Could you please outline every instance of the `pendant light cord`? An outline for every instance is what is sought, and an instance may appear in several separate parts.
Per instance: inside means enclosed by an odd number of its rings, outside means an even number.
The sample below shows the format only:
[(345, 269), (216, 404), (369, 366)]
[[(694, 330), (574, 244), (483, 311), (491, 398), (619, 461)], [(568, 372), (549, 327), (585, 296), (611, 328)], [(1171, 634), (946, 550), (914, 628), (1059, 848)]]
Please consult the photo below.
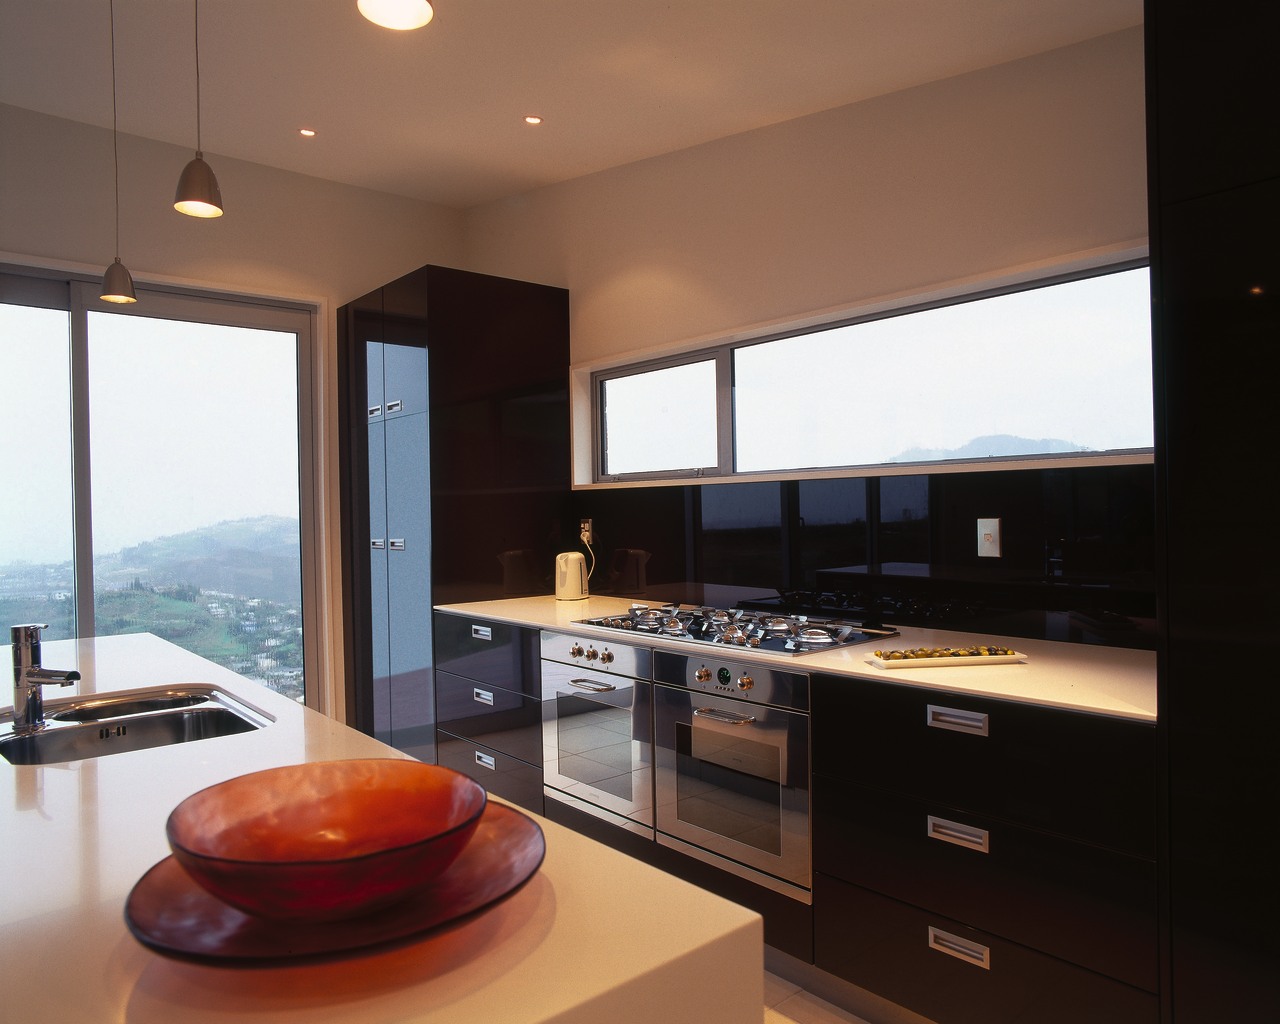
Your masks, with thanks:
[(202, 154), (201, 131), (201, 100), (199, 54), (199, 0), (194, 0), (195, 42), (195, 56), (197, 115), (197, 155)]
[(110, 35), (111, 45), (113, 119), (113, 158), (115, 205), (115, 258), (119, 262), (119, 235), (120, 211), (118, 161), (118, 127), (116, 75), (116, 56), (114, 30), (114, 0), (109, 0), (111, 28)]

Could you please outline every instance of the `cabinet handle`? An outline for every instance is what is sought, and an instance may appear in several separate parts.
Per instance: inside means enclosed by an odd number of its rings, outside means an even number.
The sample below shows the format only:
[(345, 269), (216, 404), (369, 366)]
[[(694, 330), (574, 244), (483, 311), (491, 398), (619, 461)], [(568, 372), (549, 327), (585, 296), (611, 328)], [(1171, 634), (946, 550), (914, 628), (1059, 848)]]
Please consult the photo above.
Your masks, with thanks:
[(491, 627), (471, 624), (471, 638), (479, 640), (492, 641), (492, 631)]
[(927, 725), (931, 727), (981, 736), (989, 736), (988, 716), (986, 713), (973, 712), (965, 710), (933, 705), (927, 705)]
[(987, 970), (991, 968), (989, 947), (980, 944), (945, 931), (931, 925), (928, 928), (928, 944), (929, 948), (943, 953)]
[(494, 704), (494, 697), (492, 692), (477, 688), (473, 688), (473, 699), (477, 702), (491, 706)]
[(368, 407), (368, 415), (369, 419), (374, 419), (382, 415), (382, 405), (374, 405)]
[(403, 407), (403, 402), (400, 400), (395, 400), (386, 403), (386, 411), (388, 414), (400, 411)]
[(406, 550), (406, 541), (402, 538), (392, 538), (389, 542), (389, 548), (393, 551), (402, 551)]
[(371, 538), (371, 546), (372, 550), (385, 550), (385, 542), (383, 538)]
[(989, 831), (931, 815), (927, 819), (927, 834), (930, 838), (954, 844), (983, 853), (989, 853)]
[(491, 770), (496, 770), (496, 759), (492, 756), (477, 750), (475, 753), (475, 763), (479, 766)]

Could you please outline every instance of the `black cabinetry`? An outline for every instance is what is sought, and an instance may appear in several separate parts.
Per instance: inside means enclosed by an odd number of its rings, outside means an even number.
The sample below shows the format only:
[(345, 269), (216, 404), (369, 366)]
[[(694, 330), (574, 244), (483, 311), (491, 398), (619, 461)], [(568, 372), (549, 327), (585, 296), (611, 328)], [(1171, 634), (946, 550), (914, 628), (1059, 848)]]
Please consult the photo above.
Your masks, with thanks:
[(1280, 37), (1280, 8), (1270, 4), (1232, 2), (1214, 7), (1165, 0), (1147, 3), (1148, 148), (1156, 408), (1157, 533), (1162, 646), (1159, 652), (1159, 715), (1167, 798), (1162, 817), (1165, 861), (1163, 918), (1167, 921), (1163, 1019), (1178, 1024), (1260, 1024), (1280, 1021), (1280, 936), (1273, 924), (1280, 916), (1275, 876), (1280, 840), (1268, 817), (1280, 780), (1274, 729), (1280, 697), (1270, 666), (1280, 608), (1271, 555), (1275, 530), (1275, 500), (1245, 497), (1259, 479), (1269, 478), (1275, 444), (1275, 383), (1280, 366), (1280, 135), (1275, 130), (1275, 40)]
[[(396, 688), (377, 682), (386, 668), (379, 649), (389, 621), (392, 635), (413, 636), (429, 663), (432, 657), (430, 606), (550, 591), (555, 554), (574, 540), (570, 506), (568, 293), (563, 289), (428, 265), (351, 302), (338, 311), (342, 519), (347, 721), (372, 734), (385, 735), (388, 703), (392, 744), (429, 759), (434, 722), (399, 716), (413, 724), (412, 745), (404, 745), (397, 720)], [(429, 544), (408, 548), (408, 538), (378, 524), (380, 493), (390, 503), (391, 469), (402, 464), (414, 466), (419, 484), (429, 478), (429, 495), (419, 488), (411, 501), (429, 534)], [(422, 608), (399, 599), (393, 566), (419, 558), (412, 571), (400, 575), (431, 596)], [(415, 440), (392, 444), (393, 432), (404, 433), (416, 402), (426, 401)], [(399, 366), (410, 350), (425, 364), (425, 376)], [(394, 390), (376, 388), (379, 351), (384, 381), (395, 381)], [(405, 392), (407, 381), (421, 381), (418, 396)], [(389, 547), (380, 555), (371, 543), (381, 536)], [(389, 550), (392, 540), (405, 539), (406, 550)], [(382, 584), (378, 560), (386, 565), (389, 585)]]
[(945, 1024), (966, 1021), (1155, 1021), (1157, 1012), (1154, 726), (1140, 723), (884, 683), (815, 675), (813, 682), (814, 783), (815, 961), (818, 967)]
[(540, 646), (538, 630), (452, 614), (435, 613), (437, 668), (435, 676), (438, 762), (473, 777), (492, 793), (539, 813), (543, 812)]

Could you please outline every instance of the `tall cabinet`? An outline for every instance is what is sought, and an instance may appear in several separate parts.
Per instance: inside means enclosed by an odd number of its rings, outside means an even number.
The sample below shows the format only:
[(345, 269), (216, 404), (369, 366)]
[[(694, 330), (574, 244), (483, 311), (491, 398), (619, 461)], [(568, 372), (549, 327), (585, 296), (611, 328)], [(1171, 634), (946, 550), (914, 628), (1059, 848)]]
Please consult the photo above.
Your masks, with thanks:
[(1159, 724), (1167, 798), (1162, 817), (1165, 945), (1162, 1011), (1167, 1024), (1271, 1024), (1280, 1019), (1280, 905), (1276, 880), (1280, 849), (1273, 808), (1280, 781), (1276, 736), (1280, 697), (1272, 662), (1280, 604), (1274, 576), (1275, 503), (1267, 487), (1275, 462), (1275, 383), (1280, 365), (1280, 137), (1275, 127), (1275, 40), (1280, 37), (1280, 11), (1272, 4), (1228, 2), (1217, 6), (1149, 0), (1146, 11), (1150, 198), (1157, 415), (1156, 450), (1162, 648), (1159, 669)]
[(427, 349), (368, 340), (365, 345), (367, 366), (369, 563), (372, 729), (374, 737), (430, 759), (433, 745), (432, 633), (424, 625), (431, 617), (431, 540)]
[(570, 506), (568, 293), (565, 289), (428, 265), (395, 280), (342, 307), (338, 317), (345, 669), (348, 722), (423, 760), (436, 760), (432, 605), (551, 592), (555, 553), (577, 541)]

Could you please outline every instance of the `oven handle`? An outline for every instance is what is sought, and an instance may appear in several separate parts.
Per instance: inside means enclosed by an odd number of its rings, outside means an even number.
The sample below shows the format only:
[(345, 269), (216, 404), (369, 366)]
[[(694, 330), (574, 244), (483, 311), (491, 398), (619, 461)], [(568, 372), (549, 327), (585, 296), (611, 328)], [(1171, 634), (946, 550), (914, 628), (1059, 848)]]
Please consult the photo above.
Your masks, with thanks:
[(698, 707), (693, 710), (694, 716), (709, 718), (722, 723), (738, 726), (746, 725), (756, 722), (755, 717), (738, 715), (718, 709), (709, 707)]
[(615, 691), (618, 688), (613, 684), (593, 682), (589, 680), (580, 678), (576, 678), (567, 680), (568, 684), (583, 689), (598, 693)]

